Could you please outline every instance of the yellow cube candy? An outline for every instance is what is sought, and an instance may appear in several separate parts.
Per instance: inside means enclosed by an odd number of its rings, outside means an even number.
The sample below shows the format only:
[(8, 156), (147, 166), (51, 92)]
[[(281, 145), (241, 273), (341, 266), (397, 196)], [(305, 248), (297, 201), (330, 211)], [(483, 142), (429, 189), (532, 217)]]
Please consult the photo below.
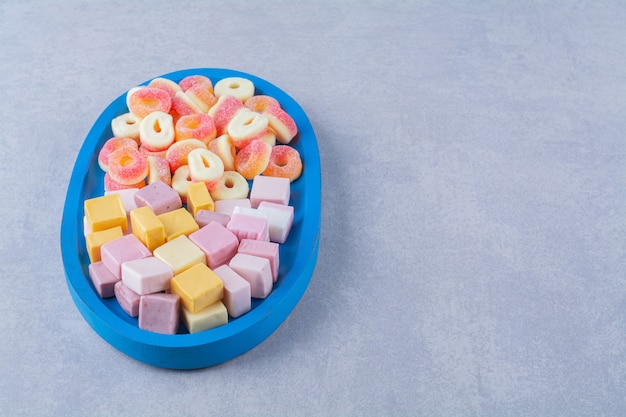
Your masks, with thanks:
[(92, 233), (120, 226), (124, 233), (128, 228), (128, 222), (126, 212), (121, 198), (119, 194), (112, 194), (108, 195), (84, 200), (84, 210), (86, 219), (91, 228)]
[(121, 226), (117, 226), (112, 228), (104, 230), (94, 232), (90, 233), (85, 236), (87, 250), (91, 263), (99, 262), (101, 259), (100, 249), (103, 244), (121, 237), (123, 236), (123, 232)]
[(131, 210), (130, 215), (131, 228), (133, 233), (151, 252), (166, 242), (165, 227), (151, 208), (147, 206), (144, 206)]
[(212, 211), (214, 211), (214, 202), (204, 182), (195, 182), (187, 185), (187, 207), (190, 213), (195, 217), (198, 211), (202, 209)]
[(160, 221), (163, 225), (165, 230), (166, 242), (182, 235), (190, 236), (188, 235), (200, 229), (199, 226), (192, 215), (184, 208), (180, 208), (172, 211), (166, 212), (157, 216)]
[(184, 307), (181, 310), (181, 319), (188, 330), (191, 334), (217, 327), (228, 323), (228, 316), (227, 309), (221, 301), (218, 301), (195, 313), (191, 312)]
[(187, 236), (182, 235), (162, 245), (153, 251), (153, 255), (167, 265), (173, 270), (175, 275), (179, 274), (197, 264), (201, 263), (206, 265), (206, 256)]
[(174, 276), (171, 281), (171, 293), (179, 295), (181, 299), (181, 303), (189, 312), (196, 313), (214, 303), (221, 300), (223, 296), (223, 283), (220, 277), (205, 264), (196, 264), (183, 272)]

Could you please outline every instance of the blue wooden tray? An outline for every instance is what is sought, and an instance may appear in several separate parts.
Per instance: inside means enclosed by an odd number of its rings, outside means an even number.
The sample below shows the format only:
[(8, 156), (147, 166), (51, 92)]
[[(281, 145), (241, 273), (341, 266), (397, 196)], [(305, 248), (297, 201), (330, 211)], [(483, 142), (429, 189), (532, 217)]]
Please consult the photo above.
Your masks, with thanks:
[(100, 116), (88, 134), (78, 154), (67, 191), (60, 234), (63, 261), (68, 288), (75, 304), (84, 318), (97, 333), (110, 344), (126, 354), (140, 361), (163, 368), (186, 369), (202, 368), (225, 362), (257, 346), (280, 326), (300, 300), (309, 283), (315, 267), (319, 243), (321, 212), (321, 181), (319, 152), (315, 133), (304, 111), (291, 97), (274, 85), (253, 75), (227, 69), (197, 68), (173, 72), (159, 76), (178, 82), (188, 75), (205, 75), (215, 83), (225, 77), (242, 77), (250, 79), (255, 85), (256, 93), (275, 97), (296, 122), (299, 132), (291, 143), (301, 154), (304, 167), (301, 177), (292, 183), (290, 204), (294, 206), (294, 222), (288, 239), (280, 248), (280, 262), (279, 277), (270, 295), (264, 300), (253, 299), (251, 311), (221, 327), (189, 335), (182, 324), (180, 334), (164, 335), (139, 329), (136, 318), (129, 317), (120, 307), (115, 298), (101, 299), (95, 291), (88, 274), (89, 259), (86, 250), (83, 232), (84, 200), (103, 195), (103, 173), (97, 162), (97, 155), (106, 140), (113, 136), (110, 125), (112, 119), (128, 111), (124, 94), (111, 103)]

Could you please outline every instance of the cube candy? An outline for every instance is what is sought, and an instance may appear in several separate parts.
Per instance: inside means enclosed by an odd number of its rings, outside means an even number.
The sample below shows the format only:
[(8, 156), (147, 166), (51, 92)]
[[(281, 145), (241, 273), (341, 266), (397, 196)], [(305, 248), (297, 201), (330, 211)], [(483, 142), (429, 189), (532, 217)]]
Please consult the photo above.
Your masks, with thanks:
[(166, 241), (172, 240), (182, 235), (188, 236), (199, 229), (199, 227), (194, 218), (185, 208), (180, 208), (175, 210), (163, 213), (157, 216), (163, 225), (165, 230)]
[(150, 257), (129, 261), (122, 264), (121, 276), (122, 280), (126, 286), (138, 294), (143, 295), (162, 291), (170, 289), (170, 282), (173, 276), (173, 270), (163, 262), (154, 257)]
[(151, 208), (157, 215), (183, 207), (182, 206), (182, 200), (179, 194), (172, 188), (161, 181), (156, 181), (135, 192), (134, 198), (138, 207), (147, 206)]
[(152, 254), (144, 244), (134, 235), (130, 234), (103, 244), (101, 248), (101, 257), (104, 264), (116, 277), (121, 279), (121, 267), (123, 263), (133, 260), (152, 256)]
[(233, 257), (229, 263), (229, 267), (249, 282), (251, 290), (251, 296), (255, 298), (266, 298), (271, 292), (273, 280), (270, 264), (268, 259), (256, 256), (239, 253)]
[(155, 293), (145, 295), (140, 298), (138, 320), (138, 325), (140, 329), (166, 334), (173, 334), (177, 333), (180, 319), (180, 297), (176, 294)]
[(288, 205), (290, 198), (290, 181), (288, 178), (264, 176), (261, 175), (254, 177), (250, 193), (251, 208), (257, 208), (261, 201), (267, 201), (279, 204)]
[(130, 221), (133, 233), (150, 251), (152, 251), (162, 245), (166, 240), (165, 227), (151, 208), (147, 206), (143, 206), (130, 211)]
[(195, 216), (195, 220), (200, 228), (204, 227), (212, 221), (216, 221), (226, 227), (230, 219), (230, 215), (224, 213), (220, 213), (208, 210), (201, 209), (197, 212)]
[(101, 253), (100, 249), (103, 244), (121, 237), (124, 235), (121, 226), (116, 226), (112, 228), (89, 233), (85, 236), (87, 252), (91, 263), (97, 262), (101, 260)]
[(182, 235), (162, 245), (153, 251), (154, 256), (166, 264), (174, 271), (174, 275), (177, 275), (196, 264), (201, 263), (206, 263), (206, 256), (187, 236)]
[(97, 292), (101, 298), (108, 298), (114, 296), (114, 287), (120, 279), (113, 274), (101, 261), (89, 263), (88, 271), (89, 275)]
[(231, 317), (236, 318), (250, 311), (251, 307), (251, 293), (249, 281), (247, 281), (233, 270), (227, 265), (222, 265), (213, 271), (219, 276), (223, 283), (224, 288), (224, 292), (222, 301)]
[(115, 296), (120, 306), (129, 316), (133, 317), (137, 317), (139, 313), (139, 305), (141, 296), (129, 288), (120, 280), (115, 284), (114, 291)]
[(218, 275), (203, 263), (199, 263), (172, 278), (171, 283), (171, 292), (180, 296), (181, 300), (183, 306), (192, 313), (196, 313), (214, 303), (221, 300), (223, 296), (223, 284)]
[(209, 306), (195, 313), (190, 312), (187, 308), (183, 307), (182, 310), (181, 318), (185, 326), (191, 334), (217, 327), (228, 323), (228, 313), (226, 307), (221, 301), (217, 301)]
[(189, 238), (205, 255), (207, 265), (211, 268), (215, 268), (228, 262), (236, 254), (239, 243), (237, 236), (218, 222), (213, 221), (190, 235)]
[(199, 210), (214, 211), (214, 202), (204, 182), (195, 182), (187, 185), (187, 208), (192, 215), (196, 216)]
[(177, 191), (159, 180), (143, 188), (107, 191), (104, 196), (85, 200), (84, 231), (88, 255), (90, 259), (89, 274), (97, 293), (103, 298), (115, 296), (121, 308), (131, 317), (138, 317), (139, 328), (160, 333), (175, 334), (181, 321), (191, 334), (226, 324), (229, 317), (237, 318), (251, 310), (251, 298), (266, 298), (277, 280), (279, 268), (279, 244), (286, 241), (294, 220), (294, 208), (288, 205), (290, 198), (290, 181), (285, 178), (257, 176), (253, 180), (250, 198), (213, 201), (204, 183), (188, 183), (186, 209)]
[(123, 205), (122, 200), (119, 194), (108, 195), (84, 200), (84, 207), (85, 217), (92, 232), (100, 231), (120, 226), (124, 232), (129, 228), (125, 209)]
[(231, 216), (233, 212), (235, 207), (244, 207), (251, 208), (251, 204), (250, 199), (244, 199), (219, 200), (215, 201), (215, 212), (218, 213), (225, 214)]

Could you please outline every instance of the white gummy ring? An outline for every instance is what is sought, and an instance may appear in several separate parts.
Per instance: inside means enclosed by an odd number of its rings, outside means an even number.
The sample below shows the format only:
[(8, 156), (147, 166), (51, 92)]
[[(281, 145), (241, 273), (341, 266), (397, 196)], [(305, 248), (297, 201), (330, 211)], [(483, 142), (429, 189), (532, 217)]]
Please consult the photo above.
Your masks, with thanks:
[(242, 175), (235, 171), (224, 171), (224, 173), (216, 185), (210, 189), (211, 196), (215, 201), (219, 200), (242, 199), (247, 198), (249, 190), (249, 185), (246, 179)]
[(173, 123), (173, 117), (167, 113), (159, 111), (156, 111), (149, 114), (141, 121), (139, 130), (140, 134), (140, 141), (148, 150), (155, 151), (166, 150), (174, 141), (175, 135), (175, 131)]
[(255, 89), (254, 84), (249, 79), (238, 77), (228, 77), (217, 82), (214, 86), (214, 93), (217, 98), (223, 95), (232, 95), (242, 102), (248, 99), (254, 95)]
[(219, 156), (207, 149), (193, 149), (188, 155), (187, 159), (189, 168), (190, 176), (193, 181), (202, 181), (210, 184), (218, 181), (224, 172), (224, 165)]

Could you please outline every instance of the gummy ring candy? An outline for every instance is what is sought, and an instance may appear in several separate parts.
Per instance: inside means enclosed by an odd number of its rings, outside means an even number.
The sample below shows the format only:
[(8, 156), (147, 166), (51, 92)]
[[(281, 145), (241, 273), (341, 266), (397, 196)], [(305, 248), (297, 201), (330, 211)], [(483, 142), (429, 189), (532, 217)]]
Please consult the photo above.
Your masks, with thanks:
[(256, 176), (262, 173), (267, 168), (272, 147), (266, 143), (259, 140), (253, 140), (253, 141), (237, 153), (235, 160), (236, 171), (240, 173), (246, 179), (251, 180)]
[(180, 141), (186, 139), (197, 139), (207, 144), (216, 138), (216, 131), (215, 124), (212, 118), (206, 114), (202, 113), (195, 113), (181, 116), (176, 123), (175, 128), (175, 140)]
[(293, 147), (286, 145), (275, 145), (272, 149), (267, 167), (263, 172), (263, 175), (268, 176), (288, 178), (292, 182), (300, 176), (302, 171), (302, 164), (299, 152)]
[(248, 198), (249, 185), (246, 179), (242, 175), (235, 171), (224, 171), (224, 173), (216, 184), (209, 190), (211, 196), (214, 201), (220, 200), (243, 199)]
[(130, 111), (138, 117), (143, 118), (155, 111), (160, 111), (167, 113), (170, 111), (172, 102), (169, 93), (159, 88), (143, 87), (135, 89), (131, 89), (127, 98), (128, 107)]
[(149, 169), (146, 156), (137, 149), (127, 147), (123, 147), (114, 151), (109, 157), (109, 167), (108, 172), (112, 180), (124, 185), (131, 185), (136, 184), (144, 180), (148, 174)]
[(100, 167), (104, 172), (108, 171), (109, 158), (112, 152), (123, 147), (129, 147), (137, 150), (138, 146), (136, 141), (130, 138), (124, 137), (113, 137), (105, 142), (98, 155), (98, 163)]
[(205, 182), (209, 188), (218, 181), (224, 172), (224, 166), (222, 161), (219, 156), (207, 149), (193, 149), (188, 155), (188, 163), (191, 179), (195, 182)]

